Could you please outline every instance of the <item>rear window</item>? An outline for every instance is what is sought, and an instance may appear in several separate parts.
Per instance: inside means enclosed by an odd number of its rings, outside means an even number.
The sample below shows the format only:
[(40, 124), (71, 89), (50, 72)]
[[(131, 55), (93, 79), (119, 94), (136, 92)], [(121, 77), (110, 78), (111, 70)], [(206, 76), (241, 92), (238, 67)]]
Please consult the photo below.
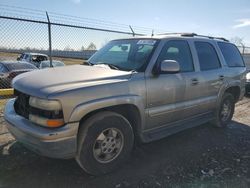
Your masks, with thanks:
[(11, 64), (6, 64), (7, 69), (11, 71), (11, 70), (15, 70), (28, 69), (36, 69), (36, 67), (34, 65), (26, 63), (9, 63)]
[(33, 55), (32, 57), (32, 61), (33, 61), (37, 62), (44, 61), (48, 60), (47, 56), (37, 55)]
[(238, 49), (235, 45), (229, 43), (219, 42), (218, 41), (218, 45), (223, 55), (226, 62), (229, 67), (245, 67), (244, 62)]

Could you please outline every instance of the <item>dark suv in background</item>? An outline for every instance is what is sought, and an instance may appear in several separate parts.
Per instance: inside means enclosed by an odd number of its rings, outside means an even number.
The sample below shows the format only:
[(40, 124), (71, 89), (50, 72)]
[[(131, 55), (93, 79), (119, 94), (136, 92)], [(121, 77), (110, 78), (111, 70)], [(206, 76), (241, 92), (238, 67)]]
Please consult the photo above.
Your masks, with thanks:
[(25, 63), (6, 61), (0, 61), (0, 89), (7, 88), (11, 88), (11, 82), (15, 76), (20, 75), (20, 74), (34, 70), (38, 69), (33, 65), (29, 63)]

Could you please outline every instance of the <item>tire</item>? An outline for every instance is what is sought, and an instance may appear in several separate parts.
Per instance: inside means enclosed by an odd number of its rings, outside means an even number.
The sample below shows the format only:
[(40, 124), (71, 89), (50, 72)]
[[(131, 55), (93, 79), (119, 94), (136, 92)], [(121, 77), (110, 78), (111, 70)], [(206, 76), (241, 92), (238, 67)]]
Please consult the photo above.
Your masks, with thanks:
[(92, 175), (98, 175), (105, 174), (114, 170), (120, 166), (126, 159), (128, 159), (133, 148), (134, 142), (134, 137), (133, 130), (129, 122), (126, 118), (119, 114), (112, 112), (104, 111), (106, 112), (100, 112), (92, 116), (83, 123), (80, 127), (78, 135), (78, 149), (76, 157), (76, 160), (83, 170)]
[[(232, 119), (234, 113), (235, 105), (235, 100), (233, 95), (229, 93), (225, 93), (222, 98), (221, 102), (217, 110), (216, 109), (215, 119), (212, 123), (215, 127), (219, 127), (220, 128), (225, 127), (229, 124)], [(225, 109), (230, 108), (227, 110)], [(225, 105), (227, 106), (224, 106)]]

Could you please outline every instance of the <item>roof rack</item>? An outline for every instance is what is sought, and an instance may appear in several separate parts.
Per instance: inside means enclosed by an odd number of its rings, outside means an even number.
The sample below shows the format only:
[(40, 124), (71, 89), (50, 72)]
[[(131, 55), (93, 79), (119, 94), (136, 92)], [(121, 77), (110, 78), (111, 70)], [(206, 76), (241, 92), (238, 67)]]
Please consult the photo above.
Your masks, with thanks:
[(215, 39), (222, 40), (228, 42), (230, 41), (222, 37), (215, 37), (203, 35), (199, 35), (195, 33), (164, 33), (162, 34), (157, 34), (160, 35), (179, 35), (185, 37), (202, 37), (211, 39)]
[(161, 33), (156, 35), (191, 35), (196, 33), (182, 33), (174, 32), (170, 33), (171, 32), (167, 33)]
[(222, 37), (216, 37), (203, 35), (199, 35), (195, 33), (187, 33), (185, 34), (181, 34), (181, 36), (188, 37), (202, 37), (212, 39), (217, 39), (222, 40), (228, 42), (230, 41)]

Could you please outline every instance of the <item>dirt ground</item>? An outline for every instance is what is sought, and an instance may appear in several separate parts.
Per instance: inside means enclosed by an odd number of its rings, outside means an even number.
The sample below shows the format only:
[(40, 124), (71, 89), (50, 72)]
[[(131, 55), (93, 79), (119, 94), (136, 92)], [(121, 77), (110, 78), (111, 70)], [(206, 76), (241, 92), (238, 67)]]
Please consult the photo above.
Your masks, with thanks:
[(88, 188), (105, 187), (112, 187), (116, 188), (129, 187), (158, 188), (156, 187), (197, 188), (219, 188), (223, 187), (238, 188), (250, 188), (250, 99), (245, 99), (238, 103), (236, 109), (233, 121), (227, 128), (223, 129), (214, 128), (209, 124), (205, 124), (195, 128), (187, 130), (158, 141), (136, 147), (133, 152), (131, 157), (124, 166), (112, 173), (99, 177), (95, 177), (88, 175), (81, 170), (74, 160), (61, 160), (42, 157), (24, 148), (20, 143), (16, 142), (6, 130), (2, 114), (0, 116), (0, 187), (78, 187)]

